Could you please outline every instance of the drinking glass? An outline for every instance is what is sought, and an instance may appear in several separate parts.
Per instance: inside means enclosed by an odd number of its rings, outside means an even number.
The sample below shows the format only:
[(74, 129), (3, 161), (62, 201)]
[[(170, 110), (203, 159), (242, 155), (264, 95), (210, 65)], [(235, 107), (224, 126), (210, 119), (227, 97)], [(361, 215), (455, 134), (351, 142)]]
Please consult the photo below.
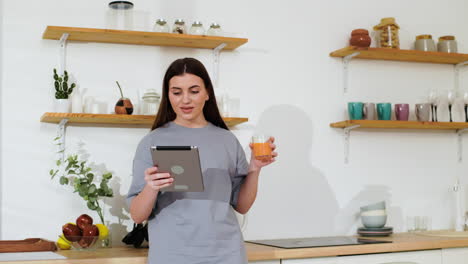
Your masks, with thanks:
[(428, 96), (428, 100), (431, 105), (431, 110), (432, 120), (433, 122), (437, 122), (437, 111), (438, 95), (439, 97), (437, 90), (433, 89), (431, 91), (430, 89)]
[(454, 90), (449, 90), (447, 91), (446, 92), (446, 97), (447, 99), (449, 112), (450, 122), (453, 122), (452, 115), (452, 107), (455, 101), (456, 97), (456, 91)]
[(253, 136), (251, 141), (253, 144), (253, 151), (255, 159), (265, 161), (269, 161), (272, 157), (272, 150), (270, 146), (270, 144), (269, 137), (263, 134), (258, 134)]
[(468, 122), (468, 90), (466, 91), (464, 91), (463, 94), (464, 109), (465, 115), (465, 122)]

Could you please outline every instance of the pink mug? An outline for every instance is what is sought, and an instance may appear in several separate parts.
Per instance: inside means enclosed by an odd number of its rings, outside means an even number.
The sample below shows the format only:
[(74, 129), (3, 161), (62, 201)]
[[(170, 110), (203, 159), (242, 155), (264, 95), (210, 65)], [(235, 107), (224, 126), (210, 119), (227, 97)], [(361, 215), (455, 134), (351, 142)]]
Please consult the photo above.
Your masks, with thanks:
[(395, 104), (395, 115), (397, 120), (406, 121), (408, 121), (409, 115), (409, 104)]

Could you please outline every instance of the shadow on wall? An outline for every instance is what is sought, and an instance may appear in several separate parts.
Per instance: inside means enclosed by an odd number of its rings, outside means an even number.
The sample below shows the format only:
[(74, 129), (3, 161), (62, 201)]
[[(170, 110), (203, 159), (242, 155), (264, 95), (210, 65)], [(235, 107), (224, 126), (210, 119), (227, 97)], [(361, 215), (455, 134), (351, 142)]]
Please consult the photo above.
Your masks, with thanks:
[[(338, 212), (338, 204), (334, 194), (326, 178), (318, 168), (320, 164), (313, 164), (310, 159), (310, 151), (314, 151), (313, 142), (313, 127), (311, 118), (300, 108), (290, 105), (276, 105), (266, 109), (262, 114), (257, 124), (256, 131), (275, 136), (278, 154), (277, 161), (268, 167), (264, 168), (260, 177), (259, 190), (256, 203), (249, 214), (249, 223), (246, 230), (246, 235), (251, 239), (285, 238), (292, 237), (319, 236), (331, 235), (335, 229), (333, 221)], [(246, 152), (250, 152), (249, 148)]]
[[(345, 207), (341, 208), (340, 212), (335, 219), (335, 233), (341, 235), (346, 234), (350, 235), (355, 234), (358, 227), (363, 227), (360, 218), (360, 207), (363, 206), (381, 201), (386, 201), (386, 208), (388, 216), (386, 226), (401, 227), (404, 225), (403, 215), (400, 207), (391, 206), (391, 201), (392, 195), (389, 187), (382, 185), (367, 185), (352, 199), (348, 203)], [(404, 231), (396, 227), (394, 231)]]

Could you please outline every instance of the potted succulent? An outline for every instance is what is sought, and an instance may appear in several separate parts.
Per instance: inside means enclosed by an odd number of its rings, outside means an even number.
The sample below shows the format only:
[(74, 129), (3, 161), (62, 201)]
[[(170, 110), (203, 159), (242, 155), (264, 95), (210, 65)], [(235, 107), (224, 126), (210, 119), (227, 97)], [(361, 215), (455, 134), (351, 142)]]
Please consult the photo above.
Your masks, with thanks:
[(56, 100), (55, 103), (55, 107), (54, 111), (57, 112), (67, 113), (70, 112), (70, 103), (69, 96), (73, 91), (76, 85), (73, 82), (69, 87), (68, 84), (69, 77), (67, 71), (64, 71), (64, 74), (60, 76), (57, 73), (57, 71), (54, 67), (53, 74), (54, 72), (53, 79), (54, 77), (55, 95)]

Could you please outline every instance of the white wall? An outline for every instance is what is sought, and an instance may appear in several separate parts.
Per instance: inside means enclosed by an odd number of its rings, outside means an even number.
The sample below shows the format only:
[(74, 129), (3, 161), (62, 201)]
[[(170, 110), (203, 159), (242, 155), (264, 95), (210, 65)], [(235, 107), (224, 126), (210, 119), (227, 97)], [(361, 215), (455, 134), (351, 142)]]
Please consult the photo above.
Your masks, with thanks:
[[(0, 0), (0, 102), (1, 102), (3, 86), (3, 80), (2, 76), (3, 70), (3, 0)], [(2, 157), (2, 153), (0, 150), (0, 191), (1, 189), (0, 198), (0, 240), (2, 236), (2, 217), (1, 217), (3, 210), (3, 193), (4, 193), (3, 189), (4, 185), (2, 183), (3, 178), (2, 175), (2, 161), (3, 161)], [(2, 129), (3, 127), (2, 122), (3, 118), (2, 116), (3, 110), (2, 112), (2, 108), (0, 105), (0, 149), (2, 149)]]
[[(248, 117), (250, 121), (232, 129), (247, 150), (248, 137), (256, 130), (266, 130), (276, 136), (280, 156), (277, 163), (262, 171), (257, 201), (249, 214), (245, 235), (245, 239), (353, 234), (359, 223), (355, 220), (359, 206), (369, 202), (385, 199), (390, 210), (389, 225), (400, 231), (405, 229), (405, 218), (409, 215), (429, 215), (434, 229), (453, 227), (451, 194), (449, 188), (458, 174), (466, 181), (467, 159), (459, 165), (456, 160), (456, 133), (435, 131), (363, 130), (353, 131), (351, 135), (349, 165), (343, 162), (343, 130), (329, 128), (329, 123), (346, 119), (345, 109), (347, 101), (404, 102), (413, 104), (423, 100), (429, 88), (447, 89), (453, 87), (453, 66), (412, 63), (355, 60), (350, 63), (350, 93), (342, 94), (342, 60), (329, 57), (330, 52), (345, 46), (351, 30), (357, 28), (371, 29), (383, 17), (394, 16), (401, 27), (401, 48), (409, 48), (415, 35), (429, 33), (436, 37), (451, 33), (458, 38), (460, 52), (468, 52), (468, 36), (465, 29), (467, 4), (464, 0), (438, 1), (395, 1), (390, 4), (381, 5), (369, 0), (349, 1), (255, 1), (241, 0), (227, 3), (223, 1), (158, 1), (136, 0), (134, 9), (147, 11), (151, 21), (162, 16), (170, 21), (182, 16), (186, 21), (201, 20), (206, 24), (217, 20), (225, 30), (249, 38), (249, 42), (234, 52), (224, 52), (221, 57), (219, 89), (228, 88), (231, 95), (241, 99), (240, 115)], [(78, 196), (49, 178), (48, 172), (53, 164), (54, 152), (52, 141), (56, 134), (57, 125), (40, 123), (39, 118), (45, 112), (52, 110), (52, 68), (58, 67), (58, 41), (41, 39), (46, 25), (104, 27), (107, 1), (30, 1), (27, 7), (20, 1), (4, 0), (4, 25), (2, 107), (2, 190), (1, 239), (40, 237), (55, 239), (64, 223), (72, 221), (81, 213), (91, 213)], [(208, 50), (87, 43), (70, 43), (68, 47), (67, 68), (87, 95), (95, 96), (114, 104), (119, 94), (113, 82), (119, 79), (127, 96), (136, 101), (138, 89), (160, 88), (163, 72), (170, 62), (179, 57), (192, 56), (200, 58), (211, 71), (212, 53)], [(67, 128), (67, 143), (71, 151), (78, 140), (84, 141), (92, 160), (113, 172), (115, 198), (107, 202), (106, 218), (112, 221), (115, 234), (123, 234), (131, 225), (123, 202), (130, 182), (131, 163), (136, 145), (148, 129), (87, 127), (71, 126)], [(466, 87), (466, 69), (461, 74), (461, 87)], [(464, 144), (463, 151), (468, 154), (468, 145)]]

